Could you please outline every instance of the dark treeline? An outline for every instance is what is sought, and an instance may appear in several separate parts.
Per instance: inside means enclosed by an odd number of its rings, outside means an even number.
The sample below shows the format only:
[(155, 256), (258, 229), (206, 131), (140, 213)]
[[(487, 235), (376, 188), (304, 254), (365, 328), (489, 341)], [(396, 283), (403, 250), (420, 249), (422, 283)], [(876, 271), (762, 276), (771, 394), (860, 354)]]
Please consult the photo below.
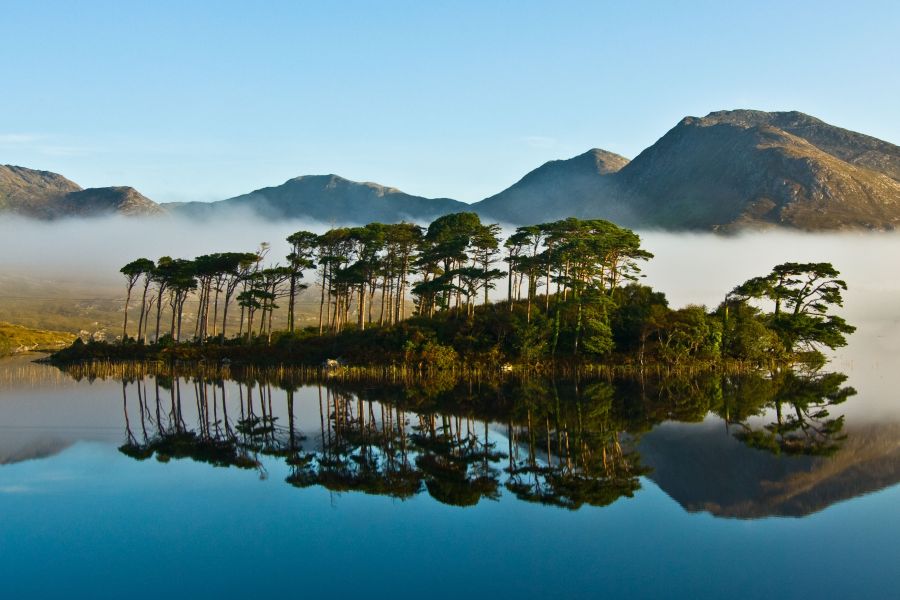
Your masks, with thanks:
[[(320, 235), (300, 230), (287, 238), (291, 252), (280, 262), (270, 262), (268, 244), (251, 253), (220, 253), (185, 259), (134, 260), (123, 268), (127, 290), (121, 348), (106, 345), (80, 346), (58, 354), (57, 360), (112, 359), (201, 358), (317, 364), (330, 357), (358, 364), (407, 364), (436, 369), (459, 364), (499, 365), (503, 364), (538, 365), (559, 361), (686, 364), (718, 365), (726, 360), (762, 364), (820, 358), (819, 349), (840, 347), (853, 328), (829, 311), (840, 305), (846, 285), (829, 263), (785, 263), (734, 288), (713, 311), (699, 305), (672, 309), (663, 294), (638, 283), (641, 263), (652, 258), (636, 233), (607, 221), (570, 219), (522, 227), (503, 240), (498, 225), (482, 223), (474, 212), (442, 216), (426, 227), (405, 223), (332, 229)], [(299, 328), (298, 298), (311, 276), (315, 283), (315, 325)], [(129, 339), (129, 307), (139, 296), (136, 335)], [(188, 331), (184, 328), (187, 298), (197, 306)], [(274, 314), (286, 304), (285, 328), (274, 328)], [(229, 330), (229, 313), (238, 325)]]
[[(441, 502), (463, 506), (499, 497), (501, 485), (522, 500), (572, 508), (607, 505), (638, 490), (642, 468), (636, 440), (663, 420), (700, 421), (711, 412), (725, 420), (727, 432), (754, 448), (795, 455), (829, 455), (843, 442), (843, 419), (828, 412), (854, 394), (843, 374), (782, 371), (770, 377), (755, 376), (618, 380), (557, 380), (538, 378), (475, 383), (442, 376), (415, 384), (373, 385), (333, 382), (302, 390), (291, 375), (247, 378), (235, 382), (174, 374), (121, 380), (127, 439), (120, 451), (141, 461), (154, 456), (162, 462), (185, 457), (219, 466), (254, 469), (267, 476), (265, 457), (281, 458), (289, 467), (286, 483), (300, 487), (318, 485), (334, 491), (356, 491), (406, 498), (425, 491)], [(297, 402), (319, 402), (314, 422), (299, 423)]]

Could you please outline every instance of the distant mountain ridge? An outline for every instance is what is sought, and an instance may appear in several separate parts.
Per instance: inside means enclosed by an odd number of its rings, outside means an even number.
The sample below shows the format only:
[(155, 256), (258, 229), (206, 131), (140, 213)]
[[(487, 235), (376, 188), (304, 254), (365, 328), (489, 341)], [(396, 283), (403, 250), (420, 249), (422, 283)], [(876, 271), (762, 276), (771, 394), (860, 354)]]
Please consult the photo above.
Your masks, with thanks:
[(407, 194), (396, 189), (369, 182), (354, 182), (333, 174), (300, 176), (289, 180), (282, 185), (264, 188), (236, 197), (212, 203), (195, 202), (162, 205), (177, 214), (206, 218), (242, 211), (271, 220), (298, 218), (314, 220), (324, 223), (348, 224), (362, 224), (374, 221), (427, 221), (448, 213), (470, 210), (470, 205), (446, 198), (431, 199)]
[(701, 118), (687, 117), (632, 160), (597, 148), (572, 158), (547, 162), (499, 193), (471, 205), (447, 198), (425, 198), (370, 182), (354, 182), (332, 174), (295, 177), (282, 184), (212, 203), (191, 202), (157, 205), (131, 188), (98, 188), (86, 191), (58, 174), (0, 165), (0, 210), (42, 218), (115, 213), (137, 215), (168, 213), (201, 219), (240, 213), (272, 220), (302, 219), (342, 225), (381, 221), (429, 221), (443, 214), (471, 210), (488, 219), (514, 225), (530, 224), (568, 217), (605, 218), (630, 227), (674, 230), (731, 231), (749, 228), (782, 227), (812, 231), (861, 229), (890, 231), (900, 226), (900, 147), (882, 140), (831, 125), (801, 112), (717, 111)]
[(75, 183), (56, 173), (35, 170), (9, 165), (0, 165), (0, 213), (6, 212), (39, 219), (52, 219), (66, 217), (91, 217), (118, 214), (130, 216), (144, 216), (159, 215), (164, 212), (160, 206), (134, 189), (126, 186), (83, 189)]
[[(514, 224), (546, 222), (548, 214), (559, 215), (564, 206), (568, 216), (584, 217), (590, 216), (595, 203), (615, 193), (613, 179), (610, 175), (616, 173), (628, 164), (628, 158), (597, 148), (567, 160), (556, 160), (548, 162), (530, 172), (506, 190), (472, 205), (475, 210), (485, 216)], [(611, 213), (606, 213), (611, 217), (616, 217)]]

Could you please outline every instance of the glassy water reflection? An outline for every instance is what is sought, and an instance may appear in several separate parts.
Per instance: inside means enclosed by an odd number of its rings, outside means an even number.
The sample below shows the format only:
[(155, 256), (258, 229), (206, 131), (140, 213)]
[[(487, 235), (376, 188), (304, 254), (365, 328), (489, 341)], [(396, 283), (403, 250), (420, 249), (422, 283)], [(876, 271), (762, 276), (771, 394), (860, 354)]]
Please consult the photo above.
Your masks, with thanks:
[[(704, 491), (710, 497), (685, 503), (692, 510), (701, 505), (714, 514), (738, 517), (809, 514), (837, 501), (894, 484), (898, 475), (892, 425), (850, 434), (840, 410), (856, 393), (842, 373), (784, 371), (763, 375), (648, 378), (556, 380), (535, 377), (487, 382), (458, 381), (451, 378), (369, 382), (330, 380), (310, 384), (287, 372), (226, 379), (178, 371), (120, 378), (125, 442), (118, 451), (137, 460), (190, 459), (215, 466), (255, 469), (266, 478), (261, 456), (277, 457), (291, 468), (285, 482), (296, 487), (321, 486), (336, 492), (357, 491), (403, 499), (423, 492), (446, 505), (465, 506), (498, 499), (503, 488), (520, 500), (574, 509), (584, 505), (605, 506), (640, 490), (642, 475), (663, 483), (671, 469), (681, 469), (680, 487)], [(698, 445), (694, 451), (703, 458), (730, 453), (729, 465), (708, 465), (706, 472), (692, 472), (667, 459)], [(713, 425), (713, 436), (698, 431), (687, 441), (675, 442), (666, 434), (683, 422)], [(722, 490), (704, 484), (715, 466)], [(878, 458), (877, 440), (886, 441), (884, 462)], [(76, 369), (74, 378), (86, 376)]]
[[(440, 598), (468, 590), (534, 596), (627, 592), (636, 597), (667, 595), (718, 596), (739, 582), (751, 596), (812, 591), (879, 597), (896, 588), (900, 430), (897, 420), (854, 418), (853, 405), (867, 403), (842, 374), (783, 372), (764, 376), (569, 381), (532, 378), (477, 383), (449, 379), (361, 382), (333, 379), (317, 384), (286, 373), (226, 378), (198, 372), (70, 372), (17, 359), (4, 361), (0, 373), (0, 507), (3, 511), (3, 574), (20, 593), (56, 593), (76, 584), (112, 597), (121, 578), (166, 579), (135, 566), (148, 559), (182, 574), (184, 586), (174, 594), (285, 592), (292, 586), (274, 579), (252, 582), (233, 576), (211, 584), (211, 576), (239, 572), (244, 553), (267, 557), (267, 563), (304, 575), (303, 589), (326, 593), (357, 594), (384, 596), (393, 588), (387, 570), (400, 568), (405, 581), (427, 586), (447, 568), (464, 583), (427, 592)], [(821, 567), (763, 579), (753, 574), (801, 552)], [(63, 585), (39, 577), (48, 553)], [(116, 567), (97, 588), (96, 560)], [(863, 583), (839, 575), (848, 564), (867, 576)], [(344, 558), (366, 556), (348, 576)]]

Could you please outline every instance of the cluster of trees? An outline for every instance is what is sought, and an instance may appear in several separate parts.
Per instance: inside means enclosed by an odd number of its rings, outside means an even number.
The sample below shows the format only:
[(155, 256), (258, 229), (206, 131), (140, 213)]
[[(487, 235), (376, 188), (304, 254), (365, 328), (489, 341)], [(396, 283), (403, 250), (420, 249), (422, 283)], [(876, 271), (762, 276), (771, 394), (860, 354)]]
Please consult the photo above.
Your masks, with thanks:
[(846, 282), (839, 278), (839, 272), (829, 263), (800, 263), (788, 262), (776, 266), (768, 275), (750, 279), (732, 290), (719, 310), (722, 317), (729, 353), (740, 356), (748, 355), (755, 356), (766, 354), (784, 357), (803, 353), (819, 357), (823, 348), (832, 349), (846, 345), (846, 336), (856, 331), (843, 318), (828, 312), (843, 304), (843, 292), (847, 290)]
[[(126, 296), (123, 329), (123, 341), (128, 337), (128, 309), (136, 287), (140, 292), (139, 315), (136, 337), (137, 341), (147, 341), (151, 320), (155, 314), (153, 341), (159, 341), (165, 304), (169, 310), (169, 333), (175, 341), (182, 339), (182, 327), (186, 301), (191, 294), (197, 295), (198, 305), (194, 337), (202, 340), (211, 335), (225, 337), (228, 320), (228, 308), (235, 296), (239, 297), (243, 309), (263, 307), (258, 301), (280, 268), (262, 269), (260, 265), (267, 251), (263, 246), (257, 253), (218, 253), (200, 256), (192, 260), (176, 259), (165, 256), (155, 262), (143, 257), (128, 263), (120, 270), (126, 280)], [(220, 304), (221, 308), (221, 331), (218, 326)], [(252, 324), (253, 310), (247, 310)], [(212, 302), (212, 319), (209, 314)], [(243, 329), (243, 310), (241, 328)]]
[[(846, 285), (829, 263), (785, 263), (736, 287), (712, 313), (700, 305), (671, 310), (663, 294), (638, 284), (641, 263), (651, 258), (636, 233), (604, 220), (568, 219), (519, 228), (504, 240), (497, 224), (484, 224), (475, 213), (457, 213), (440, 217), (426, 227), (405, 223), (335, 228), (320, 234), (300, 230), (287, 238), (290, 250), (282, 262), (264, 266), (270, 250), (266, 243), (254, 252), (209, 254), (188, 260), (164, 257), (155, 262), (143, 257), (123, 267), (127, 290), (122, 339), (128, 335), (128, 309), (136, 290), (140, 297), (136, 340), (160, 342), (162, 314), (168, 312), (168, 332), (173, 340), (226, 340), (230, 306), (236, 303), (240, 310), (235, 338), (272, 344), (275, 312), (286, 298), (288, 338), (295, 334), (299, 293), (309, 286), (303, 278), (313, 272), (318, 291), (318, 324), (299, 335), (308, 346), (310, 336), (330, 337), (332, 350), (366, 362), (379, 362), (363, 354), (367, 341), (376, 345), (378, 358), (396, 360), (396, 351), (412, 362), (497, 359), (533, 363), (561, 356), (600, 357), (618, 353), (643, 366), (646, 357), (671, 364), (728, 359), (762, 362), (793, 359), (800, 354), (841, 346), (854, 328), (829, 312), (841, 303)], [(185, 302), (192, 297), (197, 305), (191, 332), (183, 332)], [(359, 334), (374, 327), (380, 332), (398, 330), (402, 339), (377, 333), (360, 339)], [(490, 295), (504, 278), (506, 290)]]
[[(415, 314), (430, 316), (449, 310), (472, 317), (476, 303), (487, 304), (498, 279), (508, 278), (507, 301), (522, 300), (522, 283), (527, 280), (528, 319), (539, 287), (547, 286), (545, 308), (549, 311), (551, 282), (556, 284), (556, 296), (577, 299), (580, 306), (612, 293), (619, 283), (634, 276), (636, 260), (649, 258), (636, 234), (606, 221), (581, 221), (574, 219), (521, 228), (503, 244), (498, 224), (483, 224), (476, 213), (458, 213), (440, 217), (425, 228), (409, 223), (390, 224), (374, 223), (359, 227), (334, 228), (320, 235), (301, 230), (286, 238), (291, 248), (284, 265), (261, 266), (270, 248), (265, 244), (253, 253), (216, 253), (189, 260), (164, 257), (155, 262), (144, 257), (128, 263), (120, 270), (127, 280), (123, 339), (128, 335), (128, 310), (135, 287), (141, 292), (136, 340), (147, 341), (151, 313), (155, 305), (156, 323), (153, 339), (159, 340), (161, 316), (167, 306), (170, 314), (169, 332), (175, 340), (183, 339), (182, 324), (186, 301), (193, 293), (198, 305), (193, 337), (200, 340), (226, 334), (228, 307), (235, 299), (243, 311), (238, 335), (271, 333), (272, 316), (279, 298), (288, 298), (287, 330), (294, 331), (297, 294), (307, 286), (299, 281), (309, 270), (315, 270), (320, 291), (318, 333), (339, 332), (353, 324), (361, 330), (372, 324), (391, 325), (406, 318), (409, 294), (414, 297)], [(498, 269), (503, 245), (507, 250), (508, 269)], [(375, 298), (380, 302), (375, 316)]]

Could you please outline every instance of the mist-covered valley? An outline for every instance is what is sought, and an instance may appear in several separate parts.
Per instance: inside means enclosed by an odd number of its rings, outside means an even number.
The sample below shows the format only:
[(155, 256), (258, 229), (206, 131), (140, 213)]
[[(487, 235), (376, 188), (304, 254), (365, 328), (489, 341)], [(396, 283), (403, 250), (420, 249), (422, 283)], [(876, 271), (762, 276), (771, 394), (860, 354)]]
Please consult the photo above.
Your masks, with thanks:
[[(272, 245), (266, 260), (270, 263), (285, 262), (288, 235), (303, 228), (320, 233), (330, 228), (327, 224), (297, 221), (273, 223), (248, 216), (203, 222), (171, 217), (140, 219), (123, 217), (47, 222), (24, 219), (3, 219), (0, 231), (0, 320), (41, 328), (91, 332), (106, 329), (114, 335), (121, 326), (124, 280), (118, 272), (122, 265), (138, 257), (156, 259), (162, 256), (189, 258), (212, 252), (253, 251), (263, 243)], [(765, 274), (775, 265), (784, 261), (833, 263), (849, 286), (840, 314), (859, 329), (849, 339), (849, 345), (833, 353), (830, 367), (850, 373), (853, 384), (870, 394), (887, 399), (900, 384), (900, 264), (892, 258), (900, 254), (900, 235), (885, 233), (804, 234), (779, 231), (748, 232), (738, 235), (682, 234), (654, 231), (640, 232), (645, 248), (655, 256), (644, 265), (641, 282), (665, 293), (672, 308), (693, 304), (715, 307), (734, 286), (754, 276)], [(307, 272), (305, 280), (310, 286), (298, 303), (299, 312), (311, 323), (319, 302), (314, 273)], [(895, 402), (879, 401), (864, 410), (874, 418), (881, 409), (900, 414)], [(502, 282), (491, 294), (499, 300), (506, 292)], [(285, 325), (283, 310), (275, 315), (275, 328)], [(505, 226), (504, 235), (513, 230)]]
[[(173, 217), (146, 219), (115, 217), (103, 219), (73, 219), (49, 222), (5, 217), (0, 224), (0, 298), (62, 298), (72, 294), (107, 299), (121, 298), (124, 292), (119, 268), (135, 258), (190, 258), (211, 252), (254, 251), (263, 243), (271, 244), (267, 262), (283, 264), (289, 248), (285, 237), (303, 228), (320, 234), (329, 228), (328, 224), (299, 221), (276, 222), (260, 220), (248, 214), (242, 217), (201, 222)], [(770, 230), (728, 235), (639, 231), (644, 245), (655, 257), (643, 265), (643, 283), (665, 293), (672, 307), (700, 304), (712, 307), (721, 302), (727, 292), (750, 277), (767, 273), (774, 265), (785, 261), (833, 263), (848, 283), (844, 313), (850, 320), (879, 319), (895, 324), (900, 317), (896, 310), (900, 296), (900, 263), (892, 258), (900, 251), (900, 234), (874, 233), (809, 234)], [(313, 273), (306, 273), (306, 283), (312, 283)], [(505, 290), (494, 290), (494, 297), (501, 297)], [(504, 236), (513, 230), (506, 226)]]

